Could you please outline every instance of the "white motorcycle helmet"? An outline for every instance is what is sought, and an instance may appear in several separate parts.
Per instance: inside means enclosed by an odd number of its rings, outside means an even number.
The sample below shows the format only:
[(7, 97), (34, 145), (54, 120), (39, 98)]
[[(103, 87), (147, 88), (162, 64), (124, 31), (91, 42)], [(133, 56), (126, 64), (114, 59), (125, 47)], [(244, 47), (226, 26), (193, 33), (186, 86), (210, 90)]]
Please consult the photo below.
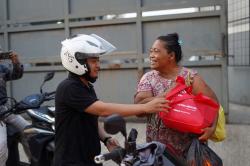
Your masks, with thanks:
[(94, 34), (88, 35), (82, 34), (77, 35), (77, 36), (70, 39), (67, 39), (61, 42), (62, 46), (61, 51), (60, 57), (61, 55), (62, 64), (67, 70), (77, 75), (82, 76), (83, 76), (89, 73), (89, 68), (87, 62), (86, 63), (87, 58), (95, 57), (99, 57), (107, 54), (115, 50), (116, 49), (112, 44), (100, 37)]

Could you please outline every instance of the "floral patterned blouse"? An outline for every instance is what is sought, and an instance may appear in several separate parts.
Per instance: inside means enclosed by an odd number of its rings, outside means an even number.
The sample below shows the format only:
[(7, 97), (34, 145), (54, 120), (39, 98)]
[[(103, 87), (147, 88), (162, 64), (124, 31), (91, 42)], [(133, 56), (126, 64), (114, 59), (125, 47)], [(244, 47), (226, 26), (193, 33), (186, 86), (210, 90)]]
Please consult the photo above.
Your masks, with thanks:
[[(150, 114), (147, 118), (146, 138), (147, 142), (156, 141), (158, 141), (166, 145), (174, 153), (178, 155), (179, 156), (184, 156), (185, 149), (188, 148), (191, 142), (191, 139), (189, 134), (179, 132), (173, 129), (171, 129), (165, 126), (158, 115), (159, 114)], [(158, 71), (153, 70), (144, 74), (139, 83), (137, 89), (137, 94), (138, 92), (147, 91), (151, 91), (154, 97), (162, 93), (170, 88), (172, 84), (175, 80), (172, 80), (164, 78), (160, 76)], [(194, 77), (195, 73), (196, 75), (197, 73), (195, 70), (189, 69), (182, 67), (178, 75), (183, 77), (187, 80)]]

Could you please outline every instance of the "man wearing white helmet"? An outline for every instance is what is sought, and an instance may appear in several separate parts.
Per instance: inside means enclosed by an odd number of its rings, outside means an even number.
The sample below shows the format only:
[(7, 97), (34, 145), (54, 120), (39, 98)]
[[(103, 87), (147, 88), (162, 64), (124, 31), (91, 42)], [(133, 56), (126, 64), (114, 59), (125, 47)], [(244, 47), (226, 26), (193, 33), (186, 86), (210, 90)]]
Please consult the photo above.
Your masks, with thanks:
[(100, 139), (110, 150), (119, 143), (118, 141), (111, 138), (98, 124), (98, 116), (107, 116), (116, 113), (125, 116), (137, 115), (143, 113), (149, 113), (161, 111), (164, 111), (167, 106), (165, 98), (157, 98), (146, 104), (139, 104), (135, 105), (131, 104), (124, 104), (106, 103), (99, 100), (98, 99), (92, 84), (96, 81), (100, 67), (99, 57), (107, 54), (115, 50), (114, 46), (99, 36), (93, 34), (91, 35), (79, 35), (71, 39), (67, 39), (62, 42), (61, 55), (62, 64), (69, 72), (68, 78), (61, 82), (57, 88), (55, 101), (56, 109), (56, 118), (55, 125), (56, 129), (55, 144), (55, 166), (95, 166), (94, 157), (100, 153)]

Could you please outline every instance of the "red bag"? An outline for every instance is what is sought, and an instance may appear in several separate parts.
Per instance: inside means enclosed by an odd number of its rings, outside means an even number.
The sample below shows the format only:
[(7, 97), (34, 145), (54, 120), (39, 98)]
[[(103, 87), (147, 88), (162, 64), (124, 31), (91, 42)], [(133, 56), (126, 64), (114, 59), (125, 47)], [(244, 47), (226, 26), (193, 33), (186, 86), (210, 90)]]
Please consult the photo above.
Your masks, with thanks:
[(211, 126), (215, 118), (219, 108), (219, 104), (210, 98), (201, 94), (196, 95), (196, 96), (192, 94), (192, 86), (186, 86), (184, 77), (178, 77), (176, 81), (177, 83), (176, 87), (171, 90), (166, 96), (166, 99), (170, 101), (169, 105), (170, 108), (168, 113), (164, 112), (159, 112), (159, 115), (163, 122), (167, 127), (175, 129), (182, 132), (186, 132), (198, 134), (201, 134), (203, 129), (209, 126)]

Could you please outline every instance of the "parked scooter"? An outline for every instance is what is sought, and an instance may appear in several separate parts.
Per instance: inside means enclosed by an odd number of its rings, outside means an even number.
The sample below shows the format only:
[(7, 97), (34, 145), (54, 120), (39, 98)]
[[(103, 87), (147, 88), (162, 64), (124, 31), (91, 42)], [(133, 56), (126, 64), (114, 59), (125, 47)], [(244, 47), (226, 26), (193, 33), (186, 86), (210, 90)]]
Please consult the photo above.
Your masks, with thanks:
[[(30, 118), (32, 122), (32, 124), (24, 129), (22, 133), (14, 133), (13, 136), (17, 138), (12, 139), (13, 142), (9, 148), (10, 152), (14, 151), (14, 153), (10, 153), (10, 155), (7, 162), (7, 166), (12, 166), (17, 165), (16, 162), (19, 162), (18, 166), (19, 165), (44, 166), (48, 166), (52, 165), (54, 149), (54, 137), (55, 133), (54, 131), (55, 111), (54, 107), (41, 106), (45, 101), (49, 101), (54, 99), (55, 92), (48, 93), (43, 91), (43, 87), (44, 83), (52, 79), (54, 75), (54, 72), (51, 72), (46, 75), (42, 84), (40, 88), (40, 94), (33, 94), (26, 97), (19, 102), (18, 102), (13, 98), (7, 98), (11, 99), (13, 104), (6, 109), (0, 112), (0, 120), (11, 114), (20, 114), (26, 112)], [(19, 161), (18, 144), (18, 138), (20, 138), (20, 134), (22, 137), (24, 150), (28, 158), (30, 163), (24, 163)]]
[(131, 129), (128, 137), (127, 138), (126, 126), (126, 122), (121, 116), (117, 115), (112, 115), (104, 119), (104, 128), (108, 134), (116, 134), (121, 132), (125, 139), (124, 147), (119, 147), (115, 149), (109, 153), (99, 155), (94, 158), (95, 162), (99, 164), (99, 163), (103, 163), (106, 161), (111, 160), (115, 161), (118, 165), (123, 166), (142, 166), (140, 165), (147, 166), (184, 166), (185, 164), (178, 160), (166, 149), (165, 145), (159, 142), (154, 142), (137, 145), (136, 143), (137, 135), (138, 134), (136, 129)]

